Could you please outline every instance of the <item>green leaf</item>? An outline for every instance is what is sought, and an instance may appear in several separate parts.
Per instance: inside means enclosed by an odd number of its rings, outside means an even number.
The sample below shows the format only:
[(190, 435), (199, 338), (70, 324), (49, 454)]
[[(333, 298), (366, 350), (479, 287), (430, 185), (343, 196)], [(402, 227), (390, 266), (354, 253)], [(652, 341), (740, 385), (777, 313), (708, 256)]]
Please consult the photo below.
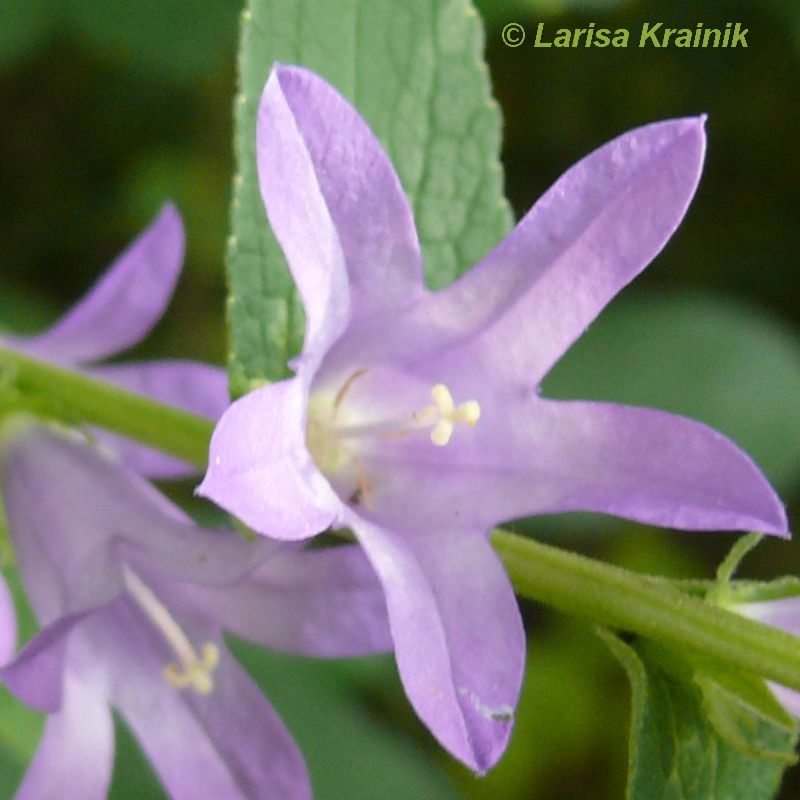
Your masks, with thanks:
[(502, 176), (498, 160), (500, 125), (497, 105), (491, 98), (486, 68), (482, 59), (483, 37), (479, 18), (468, 0), (346, 0), (252, 0), (243, 18), (239, 92), (235, 112), (237, 175), (233, 188), (232, 231), (228, 249), (232, 389), (238, 395), (264, 379), (278, 379), (287, 375), (287, 360), (301, 350), (304, 322), (302, 308), (278, 245), (269, 229), (258, 189), (255, 156), (255, 118), (262, 89), (274, 61), (300, 64), (318, 72), (354, 103), (390, 154), (415, 212), (426, 263), (426, 277), (432, 288), (444, 286), (486, 254), (509, 229), (512, 215), (502, 193)]
[(605, 631), (600, 631), (601, 637), (624, 667), (632, 684), (632, 717), (629, 760), (628, 800), (767, 800), (775, 794), (784, 768), (792, 760), (797, 738), (795, 727), (767, 696), (764, 687), (746, 676), (725, 676), (703, 672), (674, 656), (667, 667), (662, 657), (655, 658), (653, 648), (640, 642), (630, 644)]

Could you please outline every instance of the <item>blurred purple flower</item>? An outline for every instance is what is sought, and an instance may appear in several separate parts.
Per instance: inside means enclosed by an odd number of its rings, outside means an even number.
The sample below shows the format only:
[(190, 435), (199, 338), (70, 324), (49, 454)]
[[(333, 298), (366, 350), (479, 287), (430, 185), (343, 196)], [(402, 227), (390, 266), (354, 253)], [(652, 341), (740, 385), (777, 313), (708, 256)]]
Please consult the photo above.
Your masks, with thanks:
[(16, 645), (17, 634), (16, 615), (12, 596), (2, 575), (0, 572), (0, 665), (7, 663), (13, 655)]
[(16, 797), (20, 800), (57, 796), (89, 800), (106, 797), (113, 760), (112, 707), (118, 710), (136, 735), (171, 796), (177, 800), (260, 799), (302, 800), (311, 796), (302, 756), (273, 708), (228, 651), (221, 634), (224, 629), (271, 648), (315, 656), (347, 656), (392, 649), (382, 590), (360, 548), (345, 547), (309, 552), (268, 540), (249, 542), (236, 532), (199, 529), (141, 478), (78, 439), (35, 424), (25, 423), (7, 433), (2, 454), (4, 505), (23, 580), (42, 629), (0, 673), (10, 690), (29, 705), (49, 713), (43, 739)]
[(486, 536), (497, 523), (529, 515), (578, 510), (604, 512), (653, 524), (693, 529), (741, 529), (786, 534), (786, 520), (779, 500), (749, 457), (721, 435), (699, 423), (659, 411), (603, 403), (550, 401), (539, 396), (538, 386), (548, 371), (609, 301), (660, 251), (684, 215), (699, 179), (705, 144), (702, 118), (671, 120), (636, 129), (603, 146), (567, 172), (484, 261), (448, 288), (434, 293), (425, 289), (420, 249), (409, 204), (387, 156), (356, 111), (330, 85), (304, 69), (276, 66), (266, 86), (259, 111), (257, 148), (261, 191), (269, 218), (303, 298), (307, 318), (305, 344), (293, 378), (260, 389), (232, 404), (215, 429), (207, 475), (199, 490), (261, 533), (300, 540), (333, 526), (353, 529), (384, 585), (401, 677), (414, 707), (445, 747), (479, 773), (494, 765), (507, 743), (523, 671), (525, 637), (510, 583)]
[[(732, 605), (730, 609), (747, 617), (782, 630), (800, 638), (800, 597), (791, 597), (778, 600), (747, 603)], [(768, 680), (768, 684), (778, 700), (791, 715), (800, 718), (800, 692), (785, 687)]]
[[(218, 419), (228, 403), (227, 379), (224, 370), (196, 362), (179, 360), (118, 364), (100, 366), (96, 363), (127, 349), (141, 340), (161, 317), (170, 299), (180, 272), (184, 251), (184, 230), (178, 210), (167, 204), (156, 219), (112, 265), (87, 294), (47, 331), (32, 337), (0, 336), (0, 344), (42, 360), (72, 369), (81, 369), (91, 375), (135, 392), (214, 420)], [(177, 477), (195, 472), (193, 467), (142, 445), (103, 431), (100, 437), (111, 442), (126, 464), (140, 473), (155, 478)]]

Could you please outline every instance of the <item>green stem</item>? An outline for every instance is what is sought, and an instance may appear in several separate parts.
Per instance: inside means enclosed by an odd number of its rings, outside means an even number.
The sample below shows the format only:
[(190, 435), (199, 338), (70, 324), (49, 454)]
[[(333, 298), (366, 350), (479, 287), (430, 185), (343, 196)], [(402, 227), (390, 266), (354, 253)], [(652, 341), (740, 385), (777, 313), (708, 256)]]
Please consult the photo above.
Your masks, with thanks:
[[(627, 631), (703, 655), (729, 667), (745, 670), (800, 691), (800, 639), (726, 610), (684, 592), (662, 579), (638, 574), (497, 529), (492, 542), (505, 565), (518, 594), (615, 629)], [(76, 373), (0, 348), (0, 367), (6, 366), (11, 380), (21, 392), (54, 397), (68, 416), (136, 439), (204, 469), (213, 425), (210, 421)], [(735, 553), (740, 557), (751, 540), (747, 538)]]
[(31, 358), (15, 351), (0, 348), (0, 367), (7, 368), (11, 382), (24, 394), (43, 395), (56, 400), (66, 417), (102, 427), (168, 453), (201, 469), (206, 467), (213, 422), (204, 418), (95, 379), (83, 373), (75, 372)]
[(493, 543), (504, 564), (519, 595), (589, 619), (605, 626), (635, 633), (674, 646), (687, 649), (730, 667), (745, 670), (800, 691), (800, 639), (774, 628), (746, 618), (686, 594), (663, 582), (503, 531), (496, 530), (493, 535)]

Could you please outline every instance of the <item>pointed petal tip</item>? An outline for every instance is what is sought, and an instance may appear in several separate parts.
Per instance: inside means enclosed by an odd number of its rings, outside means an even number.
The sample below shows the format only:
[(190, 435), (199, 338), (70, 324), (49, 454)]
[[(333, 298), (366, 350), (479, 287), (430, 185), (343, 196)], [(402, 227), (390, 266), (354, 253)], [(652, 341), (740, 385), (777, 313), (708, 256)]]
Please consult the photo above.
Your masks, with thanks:
[(790, 539), (793, 535), (790, 529), (787, 515), (786, 508), (776, 495), (770, 490), (772, 496), (772, 500), (774, 507), (773, 512), (768, 518), (765, 514), (764, 524), (755, 530), (757, 532), (769, 535), (773, 535), (785, 539)]

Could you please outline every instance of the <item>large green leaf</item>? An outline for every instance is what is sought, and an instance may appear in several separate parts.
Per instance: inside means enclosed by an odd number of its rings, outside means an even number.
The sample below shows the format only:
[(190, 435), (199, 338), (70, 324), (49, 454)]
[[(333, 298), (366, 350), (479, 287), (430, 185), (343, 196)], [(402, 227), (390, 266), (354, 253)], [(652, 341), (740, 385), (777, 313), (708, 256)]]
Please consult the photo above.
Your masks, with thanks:
[(483, 41), (480, 20), (467, 0), (343, 0), (252, 0), (243, 20), (239, 94), (235, 110), (237, 173), (232, 208), (232, 233), (228, 250), (230, 296), (229, 309), (232, 343), (231, 366), (232, 387), (238, 395), (256, 382), (286, 376), (288, 359), (300, 350), (304, 325), (302, 309), (279, 248), (269, 229), (258, 190), (255, 157), (255, 119), (261, 91), (273, 62), (298, 63), (318, 72), (347, 96), (365, 117), (390, 154), (415, 211), (426, 262), (426, 276), (431, 287), (444, 286), (487, 252), (508, 230), (512, 216), (502, 194), (498, 154), (500, 139), (498, 108), (491, 98), (482, 52)]
[(685, 665), (686, 675), (668, 668), (640, 643), (628, 644), (608, 633), (601, 634), (628, 674), (633, 691), (628, 800), (767, 800), (774, 795), (784, 769), (791, 760), (797, 733), (766, 694), (764, 686), (745, 676), (721, 677), (712, 673), (696, 671)]

